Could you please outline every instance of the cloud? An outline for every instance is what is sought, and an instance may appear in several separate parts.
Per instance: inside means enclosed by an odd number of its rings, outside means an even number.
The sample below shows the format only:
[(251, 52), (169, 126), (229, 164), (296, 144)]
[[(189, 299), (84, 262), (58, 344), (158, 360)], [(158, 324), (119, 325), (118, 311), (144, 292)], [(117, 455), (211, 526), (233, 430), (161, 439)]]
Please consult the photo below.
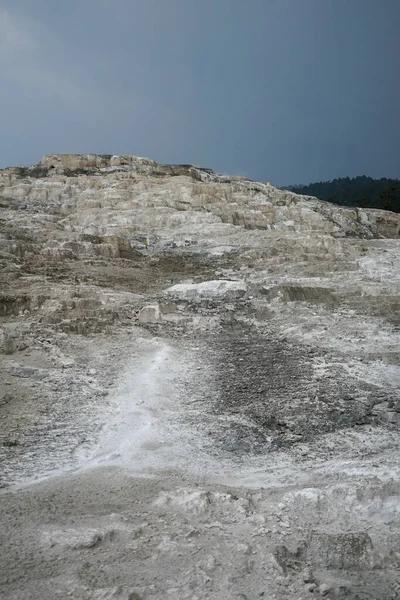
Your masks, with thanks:
[(21, 27), (21, 23), (17, 23), (15, 18), (6, 10), (2, 10), (0, 13), (0, 47), (2, 62), (6, 59), (9, 60), (18, 55), (27, 52), (38, 49), (36, 41), (29, 32), (26, 27)]
[(0, 10), (0, 71), (1, 77), (10, 83), (16, 85), (42, 101), (53, 102), (70, 110), (93, 114), (93, 112), (100, 114), (110, 109), (116, 100), (111, 94), (100, 90), (92, 90), (84, 84), (84, 73), (80, 72), (79, 64), (70, 65), (68, 49), (57, 44), (56, 34), (40, 23), (22, 15), (5, 10)]

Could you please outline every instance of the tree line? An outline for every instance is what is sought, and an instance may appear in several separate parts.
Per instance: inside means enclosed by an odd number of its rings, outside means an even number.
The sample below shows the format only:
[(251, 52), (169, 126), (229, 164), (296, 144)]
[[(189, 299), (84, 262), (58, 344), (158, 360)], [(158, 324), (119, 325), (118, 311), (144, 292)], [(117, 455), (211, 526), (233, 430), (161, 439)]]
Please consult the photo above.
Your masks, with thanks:
[(375, 179), (364, 175), (352, 178), (347, 177), (334, 179), (330, 181), (311, 183), (307, 185), (295, 185), (289, 186), (286, 188), (299, 194), (314, 196), (322, 200), (345, 206), (356, 206), (366, 208), (375, 208), (387, 210), (400, 213), (400, 180), (387, 178)]

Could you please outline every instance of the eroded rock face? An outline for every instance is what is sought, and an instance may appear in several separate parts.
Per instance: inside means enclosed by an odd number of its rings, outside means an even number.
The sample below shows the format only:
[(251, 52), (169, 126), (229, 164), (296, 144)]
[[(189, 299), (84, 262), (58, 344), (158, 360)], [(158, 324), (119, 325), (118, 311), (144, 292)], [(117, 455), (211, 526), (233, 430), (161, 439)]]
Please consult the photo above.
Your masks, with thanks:
[[(399, 215), (383, 211), (343, 208), (240, 177), (230, 177), (193, 165), (162, 165), (144, 157), (88, 155), (48, 155), (35, 167), (14, 167), (0, 171), (0, 474), (4, 491), (1, 530), (15, 542), (3, 556), (4, 590), (8, 598), (76, 597), (155, 598), (305, 598), (312, 594), (334, 599), (371, 597), (379, 600), (395, 598), (400, 551), (399, 503), (400, 343), (400, 258)], [(61, 476), (16, 495), (12, 484), (54, 474)], [(30, 568), (24, 561), (26, 543), (38, 560)], [(107, 515), (116, 506), (129, 520)], [(140, 573), (140, 582), (132, 587), (131, 572)], [(67, 565), (68, 579), (55, 565)], [(70, 469), (85, 469), (81, 476), (71, 474)], [(36, 538), (31, 531), (31, 523), (38, 523)]]
[(243, 178), (218, 175), (207, 169), (185, 165), (161, 165), (150, 160), (128, 156), (94, 155), (51, 155), (43, 158), (37, 167), (22, 169), (4, 169), (0, 174), (2, 204), (12, 209), (15, 201), (33, 211), (64, 215), (63, 226), (67, 231), (94, 236), (114, 236), (118, 231), (123, 239), (138, 233), (149, 239), (153, 234), (166, 244), (176, 241), (187, 242), (219, 238), (224, 242), (237, 238), (238, 229), (294, 232), (323, 232), (338, 237), (399, 237), (398, 215), (382, 211), (344, 208), (276, 188), (270, 184), (254, 182)]

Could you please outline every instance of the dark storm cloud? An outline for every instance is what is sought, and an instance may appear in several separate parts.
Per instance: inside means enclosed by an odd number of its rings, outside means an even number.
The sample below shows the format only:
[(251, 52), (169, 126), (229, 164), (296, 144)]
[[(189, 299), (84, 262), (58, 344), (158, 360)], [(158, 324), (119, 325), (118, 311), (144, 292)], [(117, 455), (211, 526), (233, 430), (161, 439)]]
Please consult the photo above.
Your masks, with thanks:
[(3, 0), (0, 10), (1, 136), (0, 165), (35, 163), (46, 153), (71, 152), (131, 153), (166, 162), (190, 162), (279, 184), (311, 181), (349, 175), (400, 176), (398, 147), (400, 90), (398, 72), (400, 3), (396, 0), (111, 0), (92, 0), (58, 3), (48, 0)]

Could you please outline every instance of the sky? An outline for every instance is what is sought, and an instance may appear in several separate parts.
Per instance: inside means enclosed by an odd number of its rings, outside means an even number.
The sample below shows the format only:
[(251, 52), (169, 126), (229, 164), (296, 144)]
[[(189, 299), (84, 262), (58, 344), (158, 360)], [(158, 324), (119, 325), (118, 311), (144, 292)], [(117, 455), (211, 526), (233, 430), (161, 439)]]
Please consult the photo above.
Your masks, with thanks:
[(373, 177), (400, 177), (400, 0), (69, 0), (63, 3), (50, 0), (0, 0), (0, 167), (37, 163), (44, 154), (85, 152), (146, 156), (163, 163), (190, 163), (283, 186), (364, 174)]

